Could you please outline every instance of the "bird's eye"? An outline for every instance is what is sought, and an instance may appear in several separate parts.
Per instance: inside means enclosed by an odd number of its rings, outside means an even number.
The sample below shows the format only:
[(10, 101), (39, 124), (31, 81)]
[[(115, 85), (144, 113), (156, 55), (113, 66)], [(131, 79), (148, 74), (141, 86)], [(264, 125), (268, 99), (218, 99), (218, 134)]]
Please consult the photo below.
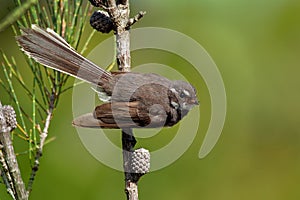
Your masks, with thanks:
[(184, 98), (186, 96), (184, 92), (181, 92), (179, 96), (182, 98)]

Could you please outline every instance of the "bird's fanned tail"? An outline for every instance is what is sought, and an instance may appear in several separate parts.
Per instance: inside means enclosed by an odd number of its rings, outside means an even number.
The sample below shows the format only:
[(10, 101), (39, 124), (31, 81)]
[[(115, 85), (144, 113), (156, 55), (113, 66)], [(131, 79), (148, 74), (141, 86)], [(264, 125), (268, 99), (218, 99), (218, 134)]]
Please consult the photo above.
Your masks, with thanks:
[(26, 54), (41, 64), (48, 67), (80, 79), (96, 85), (101, 85), (104, 78), (105, 79), (110, 79), (112, 74), (102, 69), (95, 64), (90, 61), (82, 56), (78, 53), (61, 37), (51, 29), (44, 30), (36, 25), (32, 25), (31, 29), (27, 28), (22, 29), (22, 34), (16, 38), (19, 45)]

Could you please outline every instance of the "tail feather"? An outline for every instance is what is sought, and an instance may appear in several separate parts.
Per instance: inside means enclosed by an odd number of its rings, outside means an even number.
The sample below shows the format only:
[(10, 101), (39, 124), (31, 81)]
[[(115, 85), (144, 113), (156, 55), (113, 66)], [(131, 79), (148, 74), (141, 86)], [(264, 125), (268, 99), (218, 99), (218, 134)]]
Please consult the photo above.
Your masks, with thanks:
[(102, 85), (102, 80), (111, 78), (111, 73), (107, 72), (96, 65), (76, 52), (67, 42), (51, 29), (44, 30), (39, 27), (33, 24), (31, 29), (23, 29), (21, 35), (16, 38), (19, 45), (26, 54), (41, 64), (80, 79), (96, 85)]

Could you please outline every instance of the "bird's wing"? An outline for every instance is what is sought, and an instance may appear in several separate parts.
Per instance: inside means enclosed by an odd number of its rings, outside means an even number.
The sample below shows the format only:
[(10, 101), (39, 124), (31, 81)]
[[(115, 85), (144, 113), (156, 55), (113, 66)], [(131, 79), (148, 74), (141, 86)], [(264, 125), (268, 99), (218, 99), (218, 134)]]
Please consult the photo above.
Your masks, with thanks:
[(153, 128), (162, 127), (165, 125), (166, 117), (167, 117), (161, 109), (153, 109), (149, 111), (145, 109), (141, 103), (137, 101), (133, 102), (119, 102), (107, 103), (100, 105), (95, 108), (94, 113), (90, 113), (80, 116), (73, 120), (73, 125), (78, 127), (101, 128), (110, 128), (114, 129), (123, 128)]

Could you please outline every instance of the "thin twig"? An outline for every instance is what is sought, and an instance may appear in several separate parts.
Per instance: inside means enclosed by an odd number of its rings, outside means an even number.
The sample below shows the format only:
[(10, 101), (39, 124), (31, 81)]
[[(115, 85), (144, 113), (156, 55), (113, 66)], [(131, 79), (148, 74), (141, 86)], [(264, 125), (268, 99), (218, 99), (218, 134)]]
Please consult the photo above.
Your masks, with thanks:
[(137, 15), (132, 18), (130, 18), (127, 25), (127, 30), (129, 28), (137, 22), (143, 17), (145, 17), (143, 16), (147, 13), (144, 11), (140, 11)]
[(27, 188), (28, 191), (31, 192), (33, 183), (38, 170), (39, 170), (40, 158), (42, 157), (43, 149), (44, 145), (48, 135), (48, 131), (50, 124), (53, 112), (53, 106), (50, 106), (49, 110), (48, 111), (46, 119), (45, 124), (43, 131), (40, 135), (40, 141), (36, 154), (30, 177)]
[(41, 134), (40, 135), (40, 142), (37, 149), (34, 162), (28, 184), (27, 188), (28, 192), (31, 192), (33, 183), (38, 170), (39, 170), (40, 159), (42, 156), (43, 152), (43, 148), (48, 135), (48, 132), (52, 116), (54, 108), (54, 104), (56, 99), (55, 97), (55, 93), (52, 93), (52, 94), (50, 98), (49, 108), (47, 114), (47, 116), (45, 122), (44, 128)]

